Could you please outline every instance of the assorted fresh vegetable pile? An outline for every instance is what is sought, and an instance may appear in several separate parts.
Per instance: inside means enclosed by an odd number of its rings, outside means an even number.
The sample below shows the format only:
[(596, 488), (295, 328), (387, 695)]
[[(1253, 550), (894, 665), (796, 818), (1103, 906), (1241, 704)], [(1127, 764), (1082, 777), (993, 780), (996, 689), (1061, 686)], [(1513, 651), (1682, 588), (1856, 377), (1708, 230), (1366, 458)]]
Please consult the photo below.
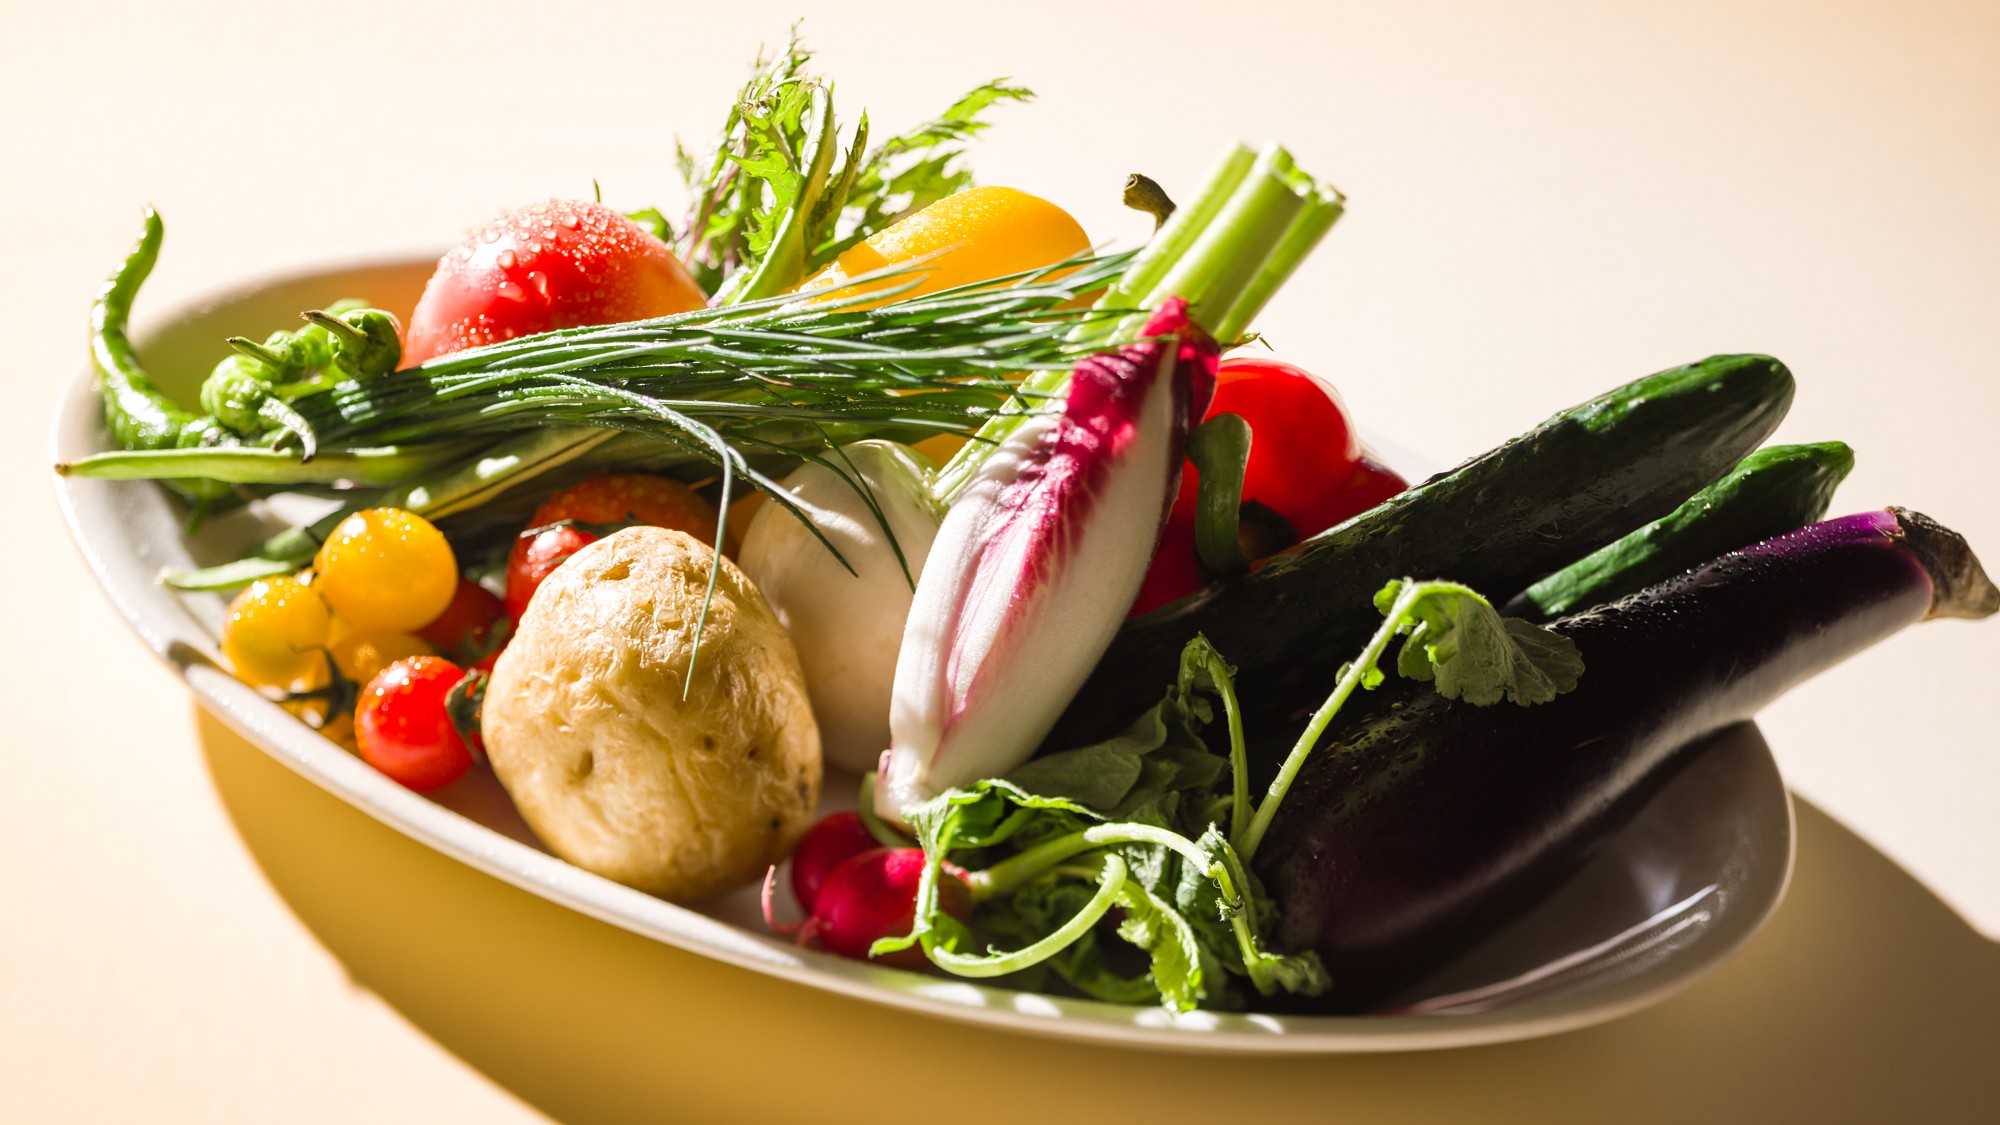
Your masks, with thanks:
[[(1854, 456), (1839, 442), (1763, 448), (1795, 393), (1790, 371), (1766, 355), (1716, 356), (1621, 386), (1412, 489), (1372, 457), (1331, 386), (1295, 365), (1242, 353), (1256, 315), (1341, 215), (1343, 199), (1277, 148), (1234, 148), (1180, 204), (1142, 175), (1124, 193), (1157, 227), (1140, 249), (1104, 253), (1061, 207), (1015, 188), (974, 185), (962, 151), (990, 110), (1030, 93), (989, 82), (915, 130), (877, 141), (865, 115), (846, 130), (797, 39), (753, 69), (710, 152), (680, 154), (691, 202), (684, 218), (560, 199), (503, 214), (448, 252), (409, 318), (356, 299), (305, 312), (298, 329), (223, 341), (194, 411), (161, 392), (125, 335), (130, 306), (162, 247), (158, 215), (96, 304), (92, 340), (111, 448), (59, 472), (161, 482), (187, 505), (189, 524), (290, 491), (327, 497), (329, 514), (170, 584), (233, 595), (219, 645), (229, 668), (405, 786), (435, 790), (486, 763), (549, 849), (586, 869), (671, 899), (704, 899), (762, 876), (771, 927), (834, 954), (1124, 1003), (1361, 1013), (1388, 1001), (1559, 885), (1715, 732), (1816, 671), (1919, 619), (1991, 616), (2000, 598), (1962, 538), (1902, 508), (1818, 523)], [(861, 776), (861, 809), (814, 820), (826, 768)]]

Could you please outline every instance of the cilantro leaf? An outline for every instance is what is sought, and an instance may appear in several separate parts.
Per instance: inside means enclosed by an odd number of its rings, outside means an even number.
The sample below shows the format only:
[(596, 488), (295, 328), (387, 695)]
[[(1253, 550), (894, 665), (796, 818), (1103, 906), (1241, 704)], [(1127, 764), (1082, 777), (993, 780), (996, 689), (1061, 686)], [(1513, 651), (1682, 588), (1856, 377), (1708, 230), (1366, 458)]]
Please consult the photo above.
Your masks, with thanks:
[(1397, 657), (1398, 673), (1411, 679), (1434, 682), (1440, 695), (1483, 707), (1505, 700), (1524, 706), (1545, 703), (1574, 688), (1585, 666), (1571, 639), (1523, 620), (1502, 617), (1487, 600), (1465, 586), (1441, 582), (1413, 583), (1400, 579), (1387, 585), (1376, 597), (1376, 606), (1388, 614), (1407, 590), (1415, 593), (1406, 610), (1414, 624)]
[(1502, 618), (1486, 599), (1462, 584), (1400, 579), (1389, 582), (1373, 600), (1385, 619), (1356, 660), (1341, 665), (1332, 692), (1312, 716), (1247, 825), (1231, 834), (1233, 843), (1245, 859), (1255, 856), (1292, 782), (1330, 724), (1355, 690), (1373, 689), (1384, 680), (1378, 662), (1395, 636), (1408, 634), (1397, 656), (1397, 670), (1406, 678), (1433, 683), (1442, 696), (1482, 707), (1506, 699), (1523, 706), (1544, 703), (1575, 687), (1585, 667), (1573, 643), (1564, 636), (1523, 621)]

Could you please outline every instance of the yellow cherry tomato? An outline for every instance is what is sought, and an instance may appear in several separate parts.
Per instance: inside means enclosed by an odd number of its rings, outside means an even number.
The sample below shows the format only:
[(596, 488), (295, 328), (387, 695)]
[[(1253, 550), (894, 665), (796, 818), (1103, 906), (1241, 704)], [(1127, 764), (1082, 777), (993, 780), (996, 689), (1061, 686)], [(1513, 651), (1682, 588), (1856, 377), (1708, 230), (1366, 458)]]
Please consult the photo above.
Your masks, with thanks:
[(983, 281), (1059, 262), (1090, 249), (1089, 239), (1076, 220), (1055, 204), (1014, 188), (978, 187), (955, 193), (899, 221), (854, 246), (803, 284), (802, 289), (835, 289), (851, 278), (937, 253), (922, 265), (922, 272), (837, 289), (838, 296), (869, 292), (917, 280), (915, 287), (891, 299), (901, 299)]
[(969, 441), (968, 437), (958, 434), (946, 433), (932, 436), (913, 443), (912, 448), (938, 466), (946, 465)]
[(352, 716), (346, 712), (326, 720), (318, 729), (323, 736), (351, 752), (358, 752)]
[(316, 578), (312, 586), (338, 616), (357, 631), (416, 632), (435, 619), (449, 604), (459, 582), (458, 567), (449, 543), (433, 525), (418, 515), (401, 509), (381, 508), (354, 513), (341, 522), (322, 545), (315, 559)]
[(377, 631), (350, 631), (331, 642), (330, 648), (336, 667), (344, 678), (351, 683), (364, 686), (390, 664), (407, 657), (437, 655), (436, 650), (421, 638), (405, 633)]
[(221, 635), (221, 648), (235, 675), (246, 684), (290, 691), (308, 691), (324, 686), (328, 678), (325, 651), (330, 625), (329, 609), (317, 592), (292, 577), (274, 577), (254, 582), (232, 599)]

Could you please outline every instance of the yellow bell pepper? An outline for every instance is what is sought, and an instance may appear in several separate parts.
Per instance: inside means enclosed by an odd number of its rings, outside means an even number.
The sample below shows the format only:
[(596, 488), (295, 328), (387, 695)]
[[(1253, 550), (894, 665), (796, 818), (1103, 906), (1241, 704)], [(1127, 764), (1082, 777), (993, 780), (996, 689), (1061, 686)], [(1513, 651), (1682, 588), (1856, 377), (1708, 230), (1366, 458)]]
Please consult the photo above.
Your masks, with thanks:
[[(872, 292), (916, 280), (914, 288), (883, 300), (908, 298), (1052, 264), (1089, 250), (1091, 244), (1081, 226), (1063, 209), (1028, 193), (1005, 187), (977, 187), (956, 193), (904, 218), (849, 249), (800, 286), (800, 292), (829, 289), (828, 296)], [(851, 278), (932, 255), (916, 272), (853, 286), (843, 284)]]

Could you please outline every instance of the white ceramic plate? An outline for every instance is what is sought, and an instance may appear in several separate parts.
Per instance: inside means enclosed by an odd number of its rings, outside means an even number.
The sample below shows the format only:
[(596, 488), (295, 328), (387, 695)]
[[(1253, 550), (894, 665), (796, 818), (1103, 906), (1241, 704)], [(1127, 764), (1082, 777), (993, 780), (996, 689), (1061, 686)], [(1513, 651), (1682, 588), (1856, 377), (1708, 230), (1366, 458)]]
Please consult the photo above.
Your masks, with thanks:
[[(934, 1015), (1032, 1033), (1160, 1049), (1271, 1053), (1378, 1051), (1445, 1047), (1527, 1038), (1604, 1021), (1664, 998), (1722, 962), (1763, 923), (1784, 892), (1792, 857), (1791, 806), (1771, 755), (1754, 727), (1741, 725), (1718, 738), (1576, 877), (1553, 897), (1402, 998), (1392, 1013), (1361, 1017), (1313, 1017), (1166, 1012), (1024, 993), (893, 970), (796, 948), (762, 930), (751, 891), (696, 908), (670, 904), (578, 869), (543, 851), (483, 770), (432, 798), (406, 791), (217, 668), (214, 639), (224, 603), (214, 596), (181, 596), (157, 583), (162, 571), (227, 560), (271, 527), (272, 512), (247, 512), (212, 522), (190, 540), (162, 492), (148, 483), (58, 479), (60, 499), (80, 551), (115, 605), (145, 643), (185, 679), (202, 704), (273, 757), (340, 798), (417, 840), (540, 896), (661, 942), (810, 986)], [(298, 311), (358, 295), (392, 308), (412, 308), (432, 259), (315, 271), (246, 287), (142, 324), (135, 341), (165, 388), (187, 402), (228, 336), (294, 326)], [(54, 422), (54, 459), (68, 461), (105, 447), (105, 435), (90, 373), (74, 380)], [(852, 779), (828, 777), (829, 806), (854, 803)], [(1420, 467), (1386, 450), (1401, 469)]]

